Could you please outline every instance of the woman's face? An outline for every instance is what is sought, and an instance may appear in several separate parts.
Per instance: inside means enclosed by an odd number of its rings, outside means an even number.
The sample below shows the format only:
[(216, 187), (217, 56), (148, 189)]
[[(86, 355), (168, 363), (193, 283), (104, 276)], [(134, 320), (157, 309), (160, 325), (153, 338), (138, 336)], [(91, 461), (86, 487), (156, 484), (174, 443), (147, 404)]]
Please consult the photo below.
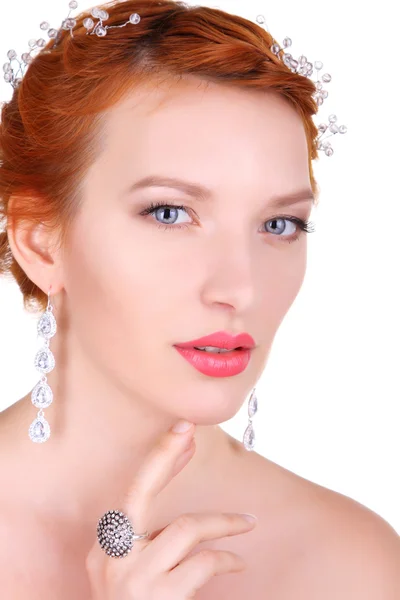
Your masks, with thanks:
[[(283, 98), (273, 94), (199, 82), (195, 77), (174, 84), (133, 91), (104, 115), (104, 132), (102, 153), (91, 167), (83, 183), (83, 202), (74, 222), (63, 259), (63, 277), (71, 328), (91, 363), (127, 394), (151, 403), (156, 408), (204, 425), (222, 422), (234, 416), (263, 371), (275, 333), (301, 287), (306, 267), (306, 234), (286, 217), (308, 220), (312, 207), (312, 192), (301, 202), (286, 206), (274, 206), (275, 197), (310, 188), (306, 139), (301, 118)], [(246, 369), (232, 377), (218, 377), (202, 374), (184, 359), (174, 346), (221, 330), (232, 333), (249, 332), (257, 343)], [(206, 188), (204, 199), (169, 185), (132, 188), (134, 184), (147, 177), (180, 179)], [(145, 215), (152, 202), (170, 206)]]

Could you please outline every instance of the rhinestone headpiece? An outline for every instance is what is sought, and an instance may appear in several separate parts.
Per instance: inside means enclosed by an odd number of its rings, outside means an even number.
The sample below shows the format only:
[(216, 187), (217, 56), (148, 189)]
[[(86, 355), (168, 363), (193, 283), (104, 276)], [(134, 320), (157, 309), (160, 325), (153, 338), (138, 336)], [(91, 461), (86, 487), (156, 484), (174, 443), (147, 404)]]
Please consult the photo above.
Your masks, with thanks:
[[(329, 73), (324, 73), (320, 79), (320, 72), (324, 66), (320, 60), (312, 63), (303, 54), (296, 60), (290, 53), (285, 51), (282, 56), (281, 51), (288, 48), (292, 45), (292, 41), (289, 37), (285, 37), (282, 49), (276, 42), (270, 47), (271, 51), (294, 73), (310, 78), (316, 86), (316, 91), (313, 96), (318, 106), (322, 105), (328, 96), (328, 92), (323, 85), (330, 82), (332, 78)], [(16, 89), (21, 82), (27, 67), (32, 61), (35, 55), (41, 51), (46, 52), (45, 48), (47, 41), (42, 37), (38, 39), (31, 39), (28, 43), (30, 50), (23, 53), (19, 59), (15, 50), (11, 49), (7, 53), (8, 61), (3, 66), (5, 82), (10, 83)], [(137, 25), (141, 19), (138, 13), (131, 14), (128, 21), (120, 25), (111, 26), (103, 24), (109, 17), (108, 11), (95, 6), (91, 11), (91, 16), (83, 20), (83, 27), (87, 30), (86, 35), (96, 35), (100, 37), (106, 36), (108, 29), (124, 27), (129, 24)], [(338, 133), (343, 134), (347, 132), (346, 125), (337, 125), (337, 115), (331, 114), (328, 118), (328, 123), (321, 123), (317, 126), (319, 133), (317, 140), (317, 148), (322, 151), (328, 156), (333, 156), (334, 150), (327, 138)], [(48, 37), (55, 40), (54, 46), (58, 44), (63, 30), (69, 30), (72, 37), (77, 21), (71, 16), (71, 12), (78, 8), (78, 1), (70, 0), (69, 5), (69, 12), (58, 30), (50, 27), (49, 23), (45, 21), (40, 24), (40, 29), (47, 32)], [(262, 15), (258, 15), (256, 20), (259, 25), (264, 25), (267, 19)], [(311, 79), (315, 68), (317, 72), (317, 80)]]
[[(9, 50), (7, 54), (9, 61), (3, 65), (4, 77), (5, 81), (11, 84), (15, 89), (20, 84), (28, 66), (36, 55), (46, 46), (47, 42), (43, 37), (36, 39), (31, 39), (28, 43), (30, 50), (22, 54), (19, 60), (17, 53), (14, 49)], [(138, 13), (131, 14), (128, 21), (121, 25), (110, 26), (103, 23), (109, 18), (108, 11), (96, 7), (91, 10), (92, 17), (98, 21), (96, 22), (90, 17), (84, 19), (82, 24), (87, 31), (86, 35), (96, 35), (100, 37), (106, 36), (108, 29), (124, 27), (129, 24), (137, 25), (141, 19)], [(69, 30), (72, 38), (73, 36), (73, 30), (77, 24), (77, 20), (71, 17), (71, 12), (79, 7), (77, 0), (70, 0), (69, 5), (69, 12), (66, 18), (62, 22), (58, 30), (50, 27), (49, 23), (45, 21), (40, 24), (40, 28), (43, 32), (47, 32), (48, 38), (56, 40), (54, 46), (58, 44), (63, 30)], [(13, 66), (14, 61), (17, 65)]]
[[(313, 96), (318, 106), (322, 105), (329, 94), (323, 85), (329, 83), (333, 77), (328, 73), (324, 73), (320, 79), (320, 72), (323, 68), (323, 63), (315, 60), (314, 64), (309, 61), (306, 56), (302, 55), (296, 60), (290, 52), (285, 52), (281, 56), (281, 51), (288, 48), (292, 45), (292, 41), (290, 37), (285, 37), (282, 43), (283, 49), (275, 42), (270, 49), (292, 72), (310, 78), (316, 86), (316, 91)], [(332, 156), (334, 152), (330, 142), (326, 139), (338, 133), (343, 134), (347, 133), (347, 125), (337, 125), (337, 117), (334, 113), (328, 116), (328, 123), (321, 123), (317, 126), (320, 133), (317, 139), (317, 146), (318, 150), (322, 150), (327, 156)], [(264, 25), (267, 19), (262, 15), (258, 15), (256, 20), (259, 25)], [(317, 79), (312, 79), (314, 68), (317, 72)]]

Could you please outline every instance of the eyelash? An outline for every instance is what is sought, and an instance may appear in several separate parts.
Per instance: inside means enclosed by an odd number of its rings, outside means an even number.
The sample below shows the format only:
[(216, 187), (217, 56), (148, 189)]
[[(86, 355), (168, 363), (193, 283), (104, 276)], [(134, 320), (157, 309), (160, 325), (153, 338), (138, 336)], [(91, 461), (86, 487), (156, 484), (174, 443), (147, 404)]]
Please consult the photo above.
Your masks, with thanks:
[[(279, 215), (281, 216), (274, 217), (265, 222), (268, 222), (280, 219), (287, 220), (296, 224), (299, 230), (298, 234), (295, 237), (279, 235), (275, 237), (289, 238), (284, 241), (287, 243), (291, 243), (299, 240), (302, 233), (310, 233), (314, 232), (314, 224), (310, 221), (291, 216)], [(188, 212), (188, 208), (184, 206), (180, 206), (172, 204), (166, 204), (162, 202), (152, 202), (149, 206), (140, 213), (140, 215), (145, 216), (153, 213), (160, 208), (174, 208), (177, 210), (184, 210)], [(191, 224), (187, 223), (175, 225), (169, 225), (157, 223), (158, 228), (161, 228), (165, 230), (169, 230), (186, 228)]]

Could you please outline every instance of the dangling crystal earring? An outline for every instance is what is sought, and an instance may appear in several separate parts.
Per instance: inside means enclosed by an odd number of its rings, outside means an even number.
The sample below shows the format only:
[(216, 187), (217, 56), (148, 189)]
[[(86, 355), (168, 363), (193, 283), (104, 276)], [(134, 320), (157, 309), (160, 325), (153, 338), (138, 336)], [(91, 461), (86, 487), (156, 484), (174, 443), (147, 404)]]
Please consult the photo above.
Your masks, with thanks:
[[(50, 425), (44, 417), (43, 409), (48, 407), (53, 402), (53, 393), (50, 387), (47, 383), (47, 378), (44, 374), (38, 383), (32, 391), (31, 398), (33, 405), (40, 409), (36, 418), (29, 427), (29, 436), (32, 441), (41, 443), (47, 441), (50, 436)], [(49, 339), (54, 336), (57, 330), (56, 320), (53, 314), (53, 307), (50, 302), (50, 297), (51, 285), (48, 294), (48, 304), (45, 312), (38, 321), (37, 328), (38, 335), (45, 337), (44, 346), (36, 353), (34, 365), (36, 369), (45, 374), (51, 371), (55, 365), (55, 359), (53, 354), (49, 348)]]
[(256, 413), (258, 408), (257, 401), (256, 393), (255, 392), (256, 388), (253, 388), (248, 404), (248, 414), (249, 420), (248, 425), (245, 431), (243, 439), (243, 443), (246, 450), (250, 451), (254, 450), (255, 444), (255, 435), (252, 422), (252, 418)]

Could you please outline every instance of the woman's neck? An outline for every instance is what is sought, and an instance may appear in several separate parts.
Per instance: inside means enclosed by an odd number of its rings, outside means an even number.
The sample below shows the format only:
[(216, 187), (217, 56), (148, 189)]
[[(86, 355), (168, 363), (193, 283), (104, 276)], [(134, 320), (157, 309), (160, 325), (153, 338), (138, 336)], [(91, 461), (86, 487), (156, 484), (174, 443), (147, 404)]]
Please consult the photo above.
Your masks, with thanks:
[[(59, 520), (73, 529), (87, 526), (89, 534), (102, 514), (107, 510), (121, 507), (121, 500), (147, 454), (160, 438), (178, 418), (158, 413), (147, 405), (144, 399), (130, 398), (117, 389), (111, 389), (105, 380), (93, 377), (86, 364), (83, 377), (70, 365), (69, 377), (63, 376), (63, 384), (49, 373), (48, 382), (54, 393), (53, 403), (44, 411), (51, 428), (50, 440), (42, 444), (35, 444), (28, 437), (28, 429), (38, 410), (31, 403), (31, 392), (0, 414), (1, 442), (0, 456), (8, 458), (0, 468), (13, 489), (14, 509), (21, 501), (21, 507), (47, 519)], [(194, 484), (198, 489), (205, 489), (213, 481), (217, 482), (236, 453), (241, 451), (241, 445), (223, 431), (218, 425), (202, 426), (197, 425), (195, 433), (196, 451), (192, 459), (164, 490), (157, 507), (168, 514), (169, 506), (184, 510), (187, 497), (192, 497)]]

